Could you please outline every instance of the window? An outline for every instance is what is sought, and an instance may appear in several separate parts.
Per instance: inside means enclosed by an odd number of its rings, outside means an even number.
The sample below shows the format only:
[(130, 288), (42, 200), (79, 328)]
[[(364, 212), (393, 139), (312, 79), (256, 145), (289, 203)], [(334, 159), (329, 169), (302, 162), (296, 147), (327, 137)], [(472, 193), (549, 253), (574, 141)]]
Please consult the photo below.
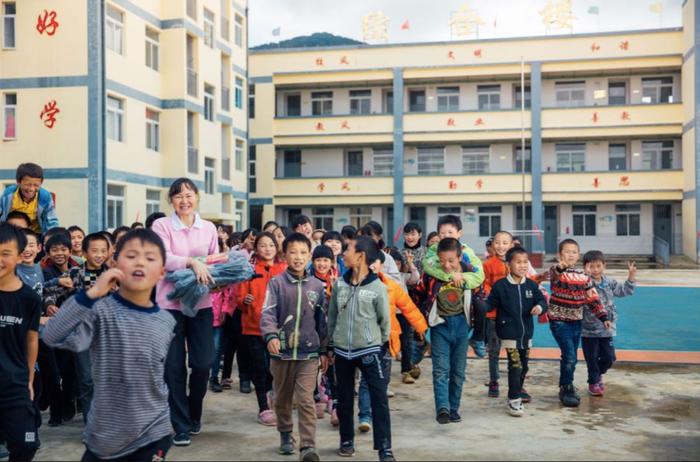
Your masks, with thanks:
[(235, 15), (235, 25), (234, 38), (234, 42), (236, 46), (242, 47), (243, 37), (243, 18), (239, 15)]
[(106, 10), (106, 20), (105, 35), (106, 47), (119, 54), (123, 54), (123, 13), (112, 6), (108, 4)]
[[(514, 91), (515, 95), (514, 104), (514, 109), (521, 109), (521, 101), (522, 93), (520, 85), (516, 85)], [(525, 85), (525, 103), (524, 105), (526, 109), (531, 107), (531, 90), (529, 85)]]
[(231, 160), (230, 151), (231, 145), (230, 141), (231, 135), (231, 125), (222, 125), (221, 130), (221, 175), (222, 179), (226, 180), (230, 180), (231, 176)]
[(673, 103), (673, 77), (656, 77), (654, 78), (642, 78), (642, 103), (658, 104), (659, 103)]
[(205, 157), (204, 176), (204, 190), (205, 194), (215, 194), (215, 160), (210, 158)]
[(2, 4), (3, 8), (3, 48), (8, 49), (14, 49), (16, 46), (16, 6), (15, 2), (7, 2)]
[(334, 211), (332, 207), (330, 208), (325, 207), (323, 208), (312, 208), (311, 219), (313, 222), (314, 229), (322, 229), (328, 231), (334, 229), (333, 224), (333, 213)]
[(108, 138), (116, 141), (123, 142), (124, 138), (123, 129), (124, 125), (123, 118), (124, 120), (123, 100), (111, 96), (107, 96), (106, 132)]
[[(521, 146), (516, 146), (515, 151), (515, 160), (514, 171), (518, 173), (523, 173), (523, 159), (522, 150)], [(525, 168), (525, 172), (531, 172), (531, 156), (530, 147), (526, 145), (525, 152), (524, 160)]]
[(107, 186), (107, 225), (108, 229), (113, 229), (124, 225), (124, 203), (125, 187), (109, 184)]
[(489, 146), (481, 146), (477, 147), (462, 147), (462, 172), (465, 174), (481, 174), (489, 172)]
[(419, 147), (417, 153), (418, 175), (440, 175), (444, 173), (444, 147)]
[(389, 90), (383, 90), (383, 113), (389, 114), (393, 114), (393, 107), (394, 103), (393, 96), (393, 91)]
[(368, 222), (372, 220), (372, 207), (351, 207), (349, 211), (349, 224), (357, 229), (359, 229)]
[(230, 7), (229, 0), (221, 0), (220, 8), (221, 14), (221, 36), (224, 40), (228, 41), (230, 38), (230, 33), (229, 28), (230, 30), (229, 15)]
[(346, 168), (347, 176), (363, 176), (363, 151), (359, 150), (357, 151), (348, 151), (346, 154)]
[(214, 48), (214, 40), (215, 34), (214, 30), (215, 18), (215, 14), (205, 8), (204, 11), (204, 18), (203, 22), (204, 26), (204, 44), (210, 48)]
[(479, 237), (490, 237), (495, 235), (495, 233), (502, 229), (501, 226), (501, 206), (478, 206), (479, 222)]
[(186, 12), (189, 17), (195, 20), (197, 20), (197, 0), (187, 0), (186, 8)]
[(570, 107), (583, 106), (585, 103), (585, 81), (575, 81), (571, 82), (555, 82), (556, 104), (557, 107)]
[(333, 97), (333, 91), (320, 91), (311, 93), (312, 105), (312, 115), (332, 115)]
[(642, 142), (642, 170), (656, 170), (669, 169), (673, 168), (673, 158), (674, 142), (672, 141), (658, 141)]
[(437, 87), (437, 92), (438, 112), (453, 112), (459, 110), (459, 102), (460, 90), (458, 86), (453, 86), (449, 87)]
[(556, 172), (579, 172), (585, 170), (585, 153), (586, 147), (584, 143), (579, 143), (573, 144), (568, 143), (564, 144), (555, 144), (556, 158)]
[(622, 105), (627, 104), (627, 86), (626, 82), (622, 81), (610, 81), (608, 84), (608, 105)]
[(146, 146), (147, 148), (155, 151), (159, 151), (159, 137), (160, 133), (159, 128), (159, 113), (150, 109), (146, 109)]
[(617, 231), (617, 236), (640, 236), (640, 224), (641, 208), (639, 204), (621, 204), (615, 206), (616, 215)]
[(284, 153), (284, 177), (301, 177), (301, 150), (285, 150)]
[(573, 236), (596, 236), (596, 205), (572, 205), (573, 227)]
[(457, 206), (439, 206), (437, 212), (438, 218), (439, 218), (446, 215), (456, 215), (457, 217), (461, 217), (461, 207)]
[(204, 118), (209, 121), (214, 121), (214, 95), (215, 91), (213, 86), (206, 84), (204, 86)]
[(500, 109), (500, 85), (477, 85), (478, 101), (478, 106), (479, 110), (493, 110)]
[(146, 189), (146, 217), (152, 214), (160, 211), (160, 190), (150, 190)]
[(244, 205), (244, 201), (235, 201), (235, 214), (234, 221), (235, 231), (239, 232), (243, 230), (243, 223)]
[(188, 155), (188, 172), (198, 174), (198, 150), (196, 146), (197, 141), (196, 136), (196, 123), (195, 114), (188, 111), (187, 116), (187, 133)]
[(609, 170), (627, 170), (627, 145), (623, 144), (609, 144)]
[(243, 151), (244, 143), (241, 139), (236, 139), (235, 144), (235, 169), (238, 171), (243, 171)]
[(248, 175), (249, 181), (249, 185), (248, 192), (255, 193), (257, 189), (256, 186), (256, 160), (257, 154), (255, 145), (251, 145), (249, 148), (248, 162), (249, 170)]
[(415, 90), (409, 90), (409, 112), (420, 112), (426, 110), (426, 106), (425, 89), (417, 89)]
[(3, 99), (4, 99), (3, 122), (4, 125), (3, 130), (3, 138), (7, 140), (16, 138), (16, 124), (17, 102), (17, 97), (16, 93), (5, 93)]
[(255, 117), (255, 85), (249, 83), (248, 88), (249, 88), (248, 101), (248, 115), (250, 119), (254, 119)]
[(146, 27), (145, 32), (145, 48), (146, 66), (156, 71), (160, 70), (159, 69), (159, 34), (154, 30)]
[(234, 103), (235, 107), (242, 110), (243, 92), (243, 79), (239, 78), (240, 77), (235, 77)]
[(373, 149), (373, 175), (378, 176), (393, 176), (393, 149)]
[(350, 114), (369, 114), (371, 110), (371, 90), (350, 90), (349, 94), (350, 100)]

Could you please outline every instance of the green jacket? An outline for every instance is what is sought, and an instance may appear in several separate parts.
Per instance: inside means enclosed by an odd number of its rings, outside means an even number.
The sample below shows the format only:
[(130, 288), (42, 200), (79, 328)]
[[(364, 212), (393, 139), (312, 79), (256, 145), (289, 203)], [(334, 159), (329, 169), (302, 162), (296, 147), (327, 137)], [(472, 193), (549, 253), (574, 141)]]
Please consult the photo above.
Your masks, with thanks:
[[(465, 289), (474, 289), (480, 286), (483, 282), (485, 278), (482, 262), (468, 245), (462, 243), (462, 262), (466, 264), (470, 271), (462, 273), (465, 283)], [(439, 262), (439, 258), (437, 254), (437, 243), (429, 247), (423, 262), (423, 271), (434, 278), (447, 282), (452, 281), (452, 276), (443, 270)]]
[(380, 353), (383, 345), (389, 341), (391, 322), (387, 290), (376, 274), (371, 273), (357, 286), (351, 284), (352, 270), (348, 270), (335, 284), (332, 293), (328, 310), (328, 331), (331, 345), (335, 354), (347, 359), (352, 359), (374, 353)]

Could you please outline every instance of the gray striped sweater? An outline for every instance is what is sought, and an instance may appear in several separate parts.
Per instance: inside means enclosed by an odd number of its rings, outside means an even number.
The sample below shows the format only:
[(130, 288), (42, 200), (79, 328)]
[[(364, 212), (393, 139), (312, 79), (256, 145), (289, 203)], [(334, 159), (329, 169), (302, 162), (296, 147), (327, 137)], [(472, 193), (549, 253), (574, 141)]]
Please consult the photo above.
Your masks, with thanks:
[(172, 315), (156, 306), (149, 308), (138, 307), (117, 294), (112, 294), (97, 300), (92, 300), (82, 291), (64, 302), (56, 316), (49, 321), (43, 332), (43, 340), (47, 345), (78, 352), (90, 349), (94, 384), (94, 395), (84, 434), (84, 440), (89, 450), (102, 459), (120, 458), (172, 433), (168, 400), (168, 390), (164, 380), (164, 365), (176, 322)]

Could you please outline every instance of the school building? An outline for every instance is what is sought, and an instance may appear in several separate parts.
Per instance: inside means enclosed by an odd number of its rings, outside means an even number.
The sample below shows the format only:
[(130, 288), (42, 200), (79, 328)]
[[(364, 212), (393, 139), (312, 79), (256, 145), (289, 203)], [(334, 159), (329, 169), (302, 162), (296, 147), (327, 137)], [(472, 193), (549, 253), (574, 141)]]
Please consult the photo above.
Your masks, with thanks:
[(0, 0), (0, 180), (3, 185), (14, 183), (14, 170), (19, 163), (30, 161), (44, 166), (46, 174), (45, 187), (55, 194), (58, 214), (62, 225), (78, 224), (86, 229), (97, 230), (145, 220), (149, 213), (161, 210), (169, 214), (166, 191), (173, 179), (184, 176), (194, 179), (201, 191), (200, 213), (205, 218), (241, 229), (247, 226), (247, 177), (245, 157), (247, 150), (247, 0)]
[(272, 218), (284, 222), (297, 213), (309, 214), (317, 228), (338, 229), (347, 224), (357, 226), (373, 218), (383, 224), (389, 242), (406, 222), (415, 220), (428, 232), (435, 229), (439, 215), (456, 214), (463, 218), (466, 241), (480, 252), (486, 239), (499, 229), (531, 231), (531, 250), (554, 254), (558, 241), (569, 236), (578, 240), (584, 249), (596, 248), (614, 254), (682, 253), (698, 258), (700, 142), (696, 140), (700, 94), (696, 80), (699, 12), (693, 0), (683, 3), (683, 28), (488, 40), (250, 51), (250, 213), (253, 226)]

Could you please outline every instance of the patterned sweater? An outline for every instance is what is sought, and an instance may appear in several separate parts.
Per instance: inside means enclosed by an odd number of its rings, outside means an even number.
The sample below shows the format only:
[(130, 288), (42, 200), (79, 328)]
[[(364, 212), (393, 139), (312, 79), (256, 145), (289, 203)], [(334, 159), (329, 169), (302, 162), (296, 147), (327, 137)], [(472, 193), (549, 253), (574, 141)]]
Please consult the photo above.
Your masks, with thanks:
[(583, 309), (587, 306), (591, 314), (603, 322), (608, 320), (607, 313), (598, 296), (591, 278), (580, 269), (572, 268), (560, 269), (556, 264), (550, 270), (551, 294), (548, 313), (549, 320), (570, 322), (583, 320)]

